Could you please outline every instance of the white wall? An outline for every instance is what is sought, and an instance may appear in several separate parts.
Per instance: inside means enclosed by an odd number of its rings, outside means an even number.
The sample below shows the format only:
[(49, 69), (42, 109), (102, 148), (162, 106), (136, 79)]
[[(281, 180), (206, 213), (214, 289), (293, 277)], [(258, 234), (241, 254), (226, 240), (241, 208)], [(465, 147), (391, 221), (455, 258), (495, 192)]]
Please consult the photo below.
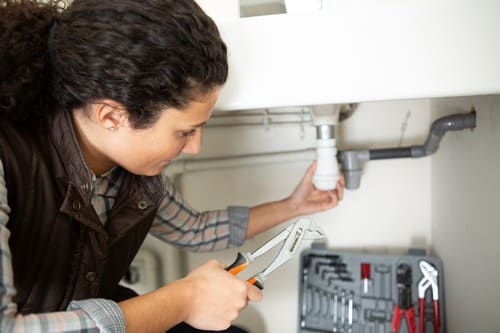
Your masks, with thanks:
[[(311, 217), (327, 232), (329, 246), (339, 249), (366, 250), (381, 252), (404, 252), (409, 247), (428, 247), (430, 240), (430, 158), (368, 162), (366, 166), (360, 189), (346, 193), (345, 198), (338, 208)], [(219, 208), (229, 205), (254, 205), (270, 200), (280, 199), (290, 194), (310, 163), (298, 162), (289, 164), (191, 173), (182, 177), (179, 182), (179, 188), (188, 202), (199, 210)], [(430, 104), (428, 100), (368, 103), (360, 104), (353, 116), (340, 125), (339, 149), (352, 148), (369, 148), (417, 144), (423, 143), (430, 124)], [(267, 280), (263, 300), (259, 303), (250, 305), (235, 322), (255, 332), (292, 332), (296, 331), (298, 291), (298, 257), (280, 269)], [(240, 154), (265, 150), (296, 149), (314, 146), (315, 131), (312, 126), (306, 128), (304, 140), (300, 140), (300, 126), (273, 127), (267, 131), (263, 128), (204, 129), (202, 156), (226, 154)], [(215, 253), (186, 255), (187, 267), (189, 271), (209, 259), (214, 258), (228, 264), (232, 262), (238, 250), (251, 250), (281, 230), (281, 226), (249, 240), (242, 249), (232, 249)], [(261, 267), (267, 263), (264, 257)]]
[(500, 274), (500, 248), (498, 244), (500, 233), (500, 96), (487, 96), (485, 97), (442, 99), (432, 102), (432, 117), (436, 118), (459, 110), (467, 111), (473, 104), (477, 110), (477, 128), (473, 133), (461, 132), (451, 133), (443, 140), (441, 150), (432, 159), (432, 242), (435, 253), (443, 259), (445, 274), (446, 309), (448, 332), (458, 333), (473, 332), (498, 332), (498, 317), (500, 306), (499, 288)]
[[(500, 177), (497, 173), (500, 168), (499, 144), (500, 140), (500, 96), (485, 96), (430, 100), (363, 103), (351, 118), (340, 124), (339, 149), (419, 144), (423, 142), (432, 121), (442, 116), (459, 112), (467, 112), (473, 104), (477, 111), (477, 128), (473, 131), (449, 132), (443, 139), (437, 153), (430, 158), (367, 162), (365, 166), (360, 190), (346, 192), (346, 198), (337, 209), (311, 217), (327, 231), (329, 247), (340, 249), (391, 252), (403, 251), (408, 247), (425, 247), (444, 261), (447, 332), (494, 332), (500, 302), (497, 291), (500, 275), (498, 238), (500, 234)], [(255, 204), (287, 196), (306, 168), (308, 163), (299, 162), (287, 165), (267, 166), (187, 174), (180, 179), (180, 188), (189, 202), (199, 210), (223, 207), (229, 204)], [(263, 301), (249, 306), (236, 322), (254, 332), (292, 332), (296, 331), (298, 289), (298, 260), (295, 259), (272, 275), (266, 284)], [(257, 152), (263, 150), (298, 149), (314, 145), (314, 127), (305, 128), (305, 138), (301, 141), (299, 126), (269, 129), (259, 128), (208, 129), (204, 131), (202, 157), (232, 153)], [(179, 257), (190, 270), (209, 259), (214, 258), (229, 264), (238, 250), (251, 250), (282, 229), (278, 227), (247, 242), (242, 248), (207, 254), (184, 254)], [(173, 261), (171, 247), (149, 240), (145, 244), (164, 254), (164, 272), (165, 282), (182, 273), (169, 271), (167, 267)]]

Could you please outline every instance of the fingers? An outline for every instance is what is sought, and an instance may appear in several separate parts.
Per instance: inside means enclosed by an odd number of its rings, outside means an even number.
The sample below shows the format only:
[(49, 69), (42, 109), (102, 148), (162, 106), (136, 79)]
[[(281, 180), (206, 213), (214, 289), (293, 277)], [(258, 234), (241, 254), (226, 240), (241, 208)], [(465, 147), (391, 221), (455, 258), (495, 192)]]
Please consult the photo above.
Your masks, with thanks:
[(262, 291), (258, 288), (256, 286), (252, 285), (249, 284), (248, 293), (248, 300), (255, 302), (257, 302), (261, 300), (263, 296)]
[(345, 189), (345, 181), (344, 177), (342, 173), (339, 173), (339, 178), (336, 185), (336, 189), (328, 191), (332, 199), (335, 203), (337, 203), (342, 200), (343, 200)]
[(328, 191), (324, 193), (319, 204), (321, 205), (320, 209), (322, 210), (326, 210), (337, 206), (339, 202), (338, 193), (337, 195), (337, 190), (331, 190), (333, 191)]
[(308, 168), (302, 180), (302, 183), (306, 182), (307, 183), (311, 183), (317, 166), (317, 162), (315, 159)]
[(345, 179), (342, 173), (339, 176), (339, 180), (337, 181), (337, 185), (336, 190), (338, 199), (341, 200), (342, 200), (344, 196), (345, 184)]
[(345, 182), (344, 175), (340, 171), (335, 189), (328, 191), (320, 190), (315, 187), (312, 182), (317, 166), (317, 162), (316, 160), (311, 163), (301, 181), (290, 197), (290, 201), (298, 215), (310, 214), (329, 209), (335, 207), (344, 198)]
[(309, 197), (306, 204), (310, 206), (311, 211), (323, 211), (337, 206), (342, 199), (344, 194), (343, 187), (339, 186), (335, 190), (325, 191), (315, 190)]
[(196, 269), (183, 279), (188, 284), (193, 296), (187, 300), (187, 315), (184, 321), (196, 328), (207, 330), (221, 330), (230, 325), (231, 323), (247, 305), (249, 300), (254, 300), (258, 301), (262, 296), (259, 290), (255, 287), (226, 271), (223, 264), (215, 260), (211, 260)]

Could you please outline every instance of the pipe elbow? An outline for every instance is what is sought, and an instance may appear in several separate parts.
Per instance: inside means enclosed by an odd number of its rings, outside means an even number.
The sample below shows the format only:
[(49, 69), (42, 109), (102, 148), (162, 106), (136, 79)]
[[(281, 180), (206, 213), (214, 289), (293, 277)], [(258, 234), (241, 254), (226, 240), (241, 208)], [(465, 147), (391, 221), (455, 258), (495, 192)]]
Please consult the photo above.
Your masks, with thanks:
[(431, 133), (438, 135), (443, 135), (448, 131), (454, 131), (466, 129), (472, 129), (476, 127), (476, 112), (473, 110), (472, 112), (465, 114), (456, 114), (443, 117), (437, 120), (432, 124), (431, 129)]
[(476, 126), (476, 113), (474, 109), (470, 113), (464, 114), (455, 114), (443, 117), (434, 121), (431, 127), (429, 135), (426, 142), (424, 146), (425, 155), (430, 155), (434, 153), (438, 150), (440, 142), (444, 135), (449, 131), (456, 131), (466, 129), (474, 129)]

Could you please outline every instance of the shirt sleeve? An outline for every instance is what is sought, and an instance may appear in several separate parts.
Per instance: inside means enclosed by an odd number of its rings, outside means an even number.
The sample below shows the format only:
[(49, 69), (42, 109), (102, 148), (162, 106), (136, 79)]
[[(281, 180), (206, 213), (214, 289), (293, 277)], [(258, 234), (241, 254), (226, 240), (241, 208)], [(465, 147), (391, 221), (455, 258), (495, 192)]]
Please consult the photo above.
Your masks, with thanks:
[(15, 293), (11, 255), (9, 244), (10, 231), (6, 226), (9, 219), (10, 209), (7, 202), (7, 192), (2, 161), (0, 159), (0, 332), (28, 332), (32, 333), (43, 332), (125, 332), (125, 321), (120, 308), (116, 303), (108, 300), (96, 299), (74, 302), (70, 304), (67, 311), (39, 314), (21, 315), (17, 314), (17, 306), (13, 299)]
[(163, 178), (166, 189), (166, 195), (161, 202), (158, 211), (157, 215), (153, 223), (151, 230), (152, 235), (176, 246), (195, 252), (208, 252), (242, 245), (246, 238), (246, 234), (248, 223), (249, 211), (248, 207), (231, 206), (224, 210), (218, 210), (199, 212), (193, 209), (185, 202), (180, 194), (175, 188), (172, 181), (163, 173)]

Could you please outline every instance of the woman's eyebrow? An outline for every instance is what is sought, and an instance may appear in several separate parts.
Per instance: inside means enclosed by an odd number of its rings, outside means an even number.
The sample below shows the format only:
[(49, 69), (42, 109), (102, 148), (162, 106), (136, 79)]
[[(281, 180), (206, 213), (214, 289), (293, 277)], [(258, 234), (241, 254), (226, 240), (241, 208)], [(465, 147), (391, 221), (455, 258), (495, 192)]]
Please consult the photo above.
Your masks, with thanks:
[(197, 128), (201, 127), (207, 123), (206, 121), (205, 121), (201, 123), (196, 125), (193, 125), (193, 128)]

